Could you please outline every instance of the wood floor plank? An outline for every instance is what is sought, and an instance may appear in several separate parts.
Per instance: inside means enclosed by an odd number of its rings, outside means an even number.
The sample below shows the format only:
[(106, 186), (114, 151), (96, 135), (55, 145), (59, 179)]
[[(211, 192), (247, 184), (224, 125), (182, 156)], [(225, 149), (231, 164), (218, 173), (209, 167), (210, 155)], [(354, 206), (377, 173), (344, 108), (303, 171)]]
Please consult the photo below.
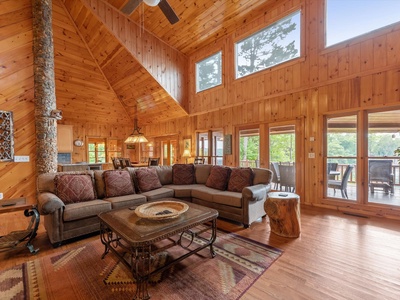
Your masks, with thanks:
[[(400, 292), (400, 221), (376, 218), (363, 218), (346, 215), (337, 211), (302, 206), (301, 211), (302, 232), (300, 238), (294, 239), (280, 237), (270, 232), (268, 217), (264, 218), (252, 224), (250, 228), (246, 229), (237, 224), (219, 220), (218, 227), (259, 241), (284, 250), (283, 254), (256, 282), (241, 298), (246, 300), (285, 299), (398, 299)], [(99, 238), (95, 235), (65, 245), (53, 250), (41, 223), (38, 235), (34, 241), (34, 246), (40, 248), (39, 254), (32, 256), (26, 249), (22, 249), (0, 253), (0, 269), (5, 269), (17, 264), (62, 250), (66, 250)], [(0, 234), (4, 234), (6, 230), (24, 229), (25, 224), (17, 225), (19, 220), (24, 218), (21, 213), (16, 212), (2, 215), (0, 223)]]

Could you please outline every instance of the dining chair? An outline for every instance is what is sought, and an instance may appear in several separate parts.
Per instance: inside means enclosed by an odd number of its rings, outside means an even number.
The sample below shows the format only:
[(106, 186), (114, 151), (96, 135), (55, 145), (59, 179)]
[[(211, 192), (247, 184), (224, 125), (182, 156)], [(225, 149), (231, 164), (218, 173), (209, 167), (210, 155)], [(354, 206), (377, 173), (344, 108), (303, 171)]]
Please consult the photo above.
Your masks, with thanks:
[(112, 157), (111, 160), (112, 160), (113, 166), (115, 170), (120, 169), (120, 163), (118, 158), (114, 157)]
[(386, 194), (389, 194), (389, 189), (392, 194), (394, 193), (394, 185), (392, 165), (392, 160), (369, 160), (369, 182), (370, 192), (373, 193), (375, 192), (375, 188), (382, 188)]
[(346, 169), (341, 180), (328, 180), (328, 188), (332, 188), (334, 189), (334, 193), (335, 195), (336, 189), (339, 189), (341, 192), (342, 198), (347, 198), (348, 200), (347, 187), (348, 181), (352, 171), (354, 167), (354, 165), (348, 165), (346, 168)]
[(281, 192), (284, 187), (284, 191), (291, 192), (295, 192), (295, 184), (296, 186), (295, 179), (295, 166), (293, 165), (279, 165), (280, 183), (280, 191), (281, 189)]
[(126, 167), (132, 167), (132, 164), (130, 158), (124, 158), (125, 166)]
[(158, 166), (159, 164), (159, 162), (160, 158), (149, 158), (148, 161), (148, 166)]
[(205, 158), (203, 157), (196, 157), (194, 160), (194, 164), (205, 164)]

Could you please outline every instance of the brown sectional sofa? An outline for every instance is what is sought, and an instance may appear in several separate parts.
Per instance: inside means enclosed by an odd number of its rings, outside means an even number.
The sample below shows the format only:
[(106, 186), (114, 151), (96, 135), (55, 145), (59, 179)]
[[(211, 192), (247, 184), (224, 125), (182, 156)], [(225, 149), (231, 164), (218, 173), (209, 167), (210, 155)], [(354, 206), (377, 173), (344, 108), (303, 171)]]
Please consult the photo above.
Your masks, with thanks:
[[(251, 169), (252, 175), (252, 182), (240, 192), (211, 188), (208, 180), (212, 171), (213, 165), (193, 165), (193, 182), (184, 184), (176, 184), (179, 180), (178, 165), (176, 167), (168, 166), (160, 166), (145, 168), (127, 168), (118, 174), (126, 175), (128, 170), (130, 182), (135, 191), (131, 193), (126, 188), (118, 186), (118, 177), (116, 178), (117, 184), (113, 191), (108, 187), (112, 184), (105, 179), (105, 172), (111, 171), (97, 170), (93, 171), (48, 173), (39, 175), (37, 183), (38, 199), (38, 206), (40, 214), (44, 216), (44, 224), (50, 240), (53, 245), (59, 245), (63, 241), (99, 230), (99, 224), (97, 215), (101, 212), (119, 208), (136, 206), (151, 201), (156, 201), (163, 198), (175, 198), (193, 202), (205, 206), (217, 209), (220, 217), (242, 223), (246, 227), (259, 218), (265, 216), (264, 204), (271, 187), (272, 172), (267, 169), (257, 168)], [(64, 203), (60, 190), (59, 178), (66, 178), (70, 181), (73, 176), (62, 176), (64, 175), (81, 175), (91, 181), (85, 191), (89, 191), (93, 187), (93, 192), (88, 199), (95, 198), (92, 200), (73, 203)], [(238, 172), (244, 169), (223, 167), (229, 169), (229, 173)], [(118, 191), (124, 191), (130, 194), (118, 195)], [(153, 179), (157, 179), (149, 186), (144, 186)], [(145, 177), (139, 178), (143, 174), (153, 176), (152, 178)], [(220, 177), (216, 177), (218, 185)], [(73, 195), (79, 198), (81, 195)]]

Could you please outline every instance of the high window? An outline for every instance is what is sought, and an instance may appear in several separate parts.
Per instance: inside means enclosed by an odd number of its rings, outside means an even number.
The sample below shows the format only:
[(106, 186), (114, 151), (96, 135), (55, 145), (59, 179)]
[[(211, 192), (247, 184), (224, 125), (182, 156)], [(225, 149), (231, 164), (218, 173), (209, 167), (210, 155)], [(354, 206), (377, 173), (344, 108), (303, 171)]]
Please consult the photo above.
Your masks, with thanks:
[(201, 61), (196, 64), (196, 92), (200, 92), (222, 84), (222, 51), (208, 57)]
[(240, 41), (235, 44), (236, 66), (236, 78), (238, 78), (263, 70), (287, 61), (296, 58), (300, 56), (300, 10), (290, 15), (289, 15), (256, 33)]
[(329, 46), (369, 32), (400, 21), (400, 1), (388, 0), (348, 0), (344, 1), (332, 0), (326, 0), (326, 46)]

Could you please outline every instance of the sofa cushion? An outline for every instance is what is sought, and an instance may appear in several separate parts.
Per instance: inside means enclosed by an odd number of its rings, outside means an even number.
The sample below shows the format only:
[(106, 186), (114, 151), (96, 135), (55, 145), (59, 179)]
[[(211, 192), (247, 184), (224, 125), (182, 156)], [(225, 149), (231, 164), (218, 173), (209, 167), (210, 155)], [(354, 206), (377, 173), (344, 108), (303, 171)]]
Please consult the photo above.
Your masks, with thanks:
[(105, 186), (105, 195), (107, 198), (127, 195), (135, 193), (131, 178), (129, 172), (125, 170), (108, 170), (103, 173), (103, 175)]
[(104, 201), (110, 202), (113, 209), (136, 206), (143, 204), (147, 202), (147, 200), (145, 196), (141, 194), (128, 194), (130, 195), (119, 196), (117, 197), (105, 198)]
[(206, 182), (206, 186), (212, 188), (214, 188), (220, 190), (226, 190), (231, 170), (229, 167), (217, 166), (212, 166), (210, 174)]
[(252, 185), (254, 175), (252, 169), (250, 168), (232, 168), (228, 184), (228, 188), (227, 189), (228, 191), (237, 192), (242, 192), (243, 188), (247, 187)]
[(63, 220), (67, 222), (70, 221), (78, 220), (95, 216), (97, 216), (99, 213), (111, 210), (111, 203), (106, 201), (97, 199), (97, 200), (90, 201), (83, 203), (84, 202), (78, 203), (74, 203), (66, 206), (63, 213)]
[(173, 185), (174, 184), (180, 185), (193, 184), (195, 180), (194, 164), (174, 164), (172, 168), (173, 181)]
[(88, 174), (64, 174), (60, 175), (56, 175), (54, 178), (55, 190), (57, 196), (66, 204), (76, 203), (81, 202), (88, 201), (96, 199), (96, 195), (94, 187), (93, 177)]
[(195, 179), (196, 183), (201, 184), (206, 184), (206, 182), (209, 176), (212, 166), (213, 165), (208, 165), (198, 164), (200, 165), (195, 165)]
[(156, 172), (155, 168), (139, 168), (135, 170), (135, 175), (139, 189), (141, 192), (145, 192), (153, 190), (159, 188), (163, 187), (162, 186)]
[(192, 198), (195, 198), (203, 200), (209, 202), (213, 202), (213, 197), (216, 193), (220, 192), (219, 190), (205, 186), (206, 185), (199, 185), (192, 188), (191, 194)]
[(237, 192), (223, 191), (217, 193), (213, 195), (213, 202), (218, 204), (236, 207), (242, 207), (242, 194)]
[(173, 183), (172, 182), (172, 166), (157, 166), (151, 168), (155, 168), (161, 184), (164, 185)]
[(145, 192), (140, 195), (146, 196), (147, 200), (147, 201), (151, 201), (166, 198), (170, 198), (174, 197), (174, 190), (167, 188), (164, 187), (160, 188)]

